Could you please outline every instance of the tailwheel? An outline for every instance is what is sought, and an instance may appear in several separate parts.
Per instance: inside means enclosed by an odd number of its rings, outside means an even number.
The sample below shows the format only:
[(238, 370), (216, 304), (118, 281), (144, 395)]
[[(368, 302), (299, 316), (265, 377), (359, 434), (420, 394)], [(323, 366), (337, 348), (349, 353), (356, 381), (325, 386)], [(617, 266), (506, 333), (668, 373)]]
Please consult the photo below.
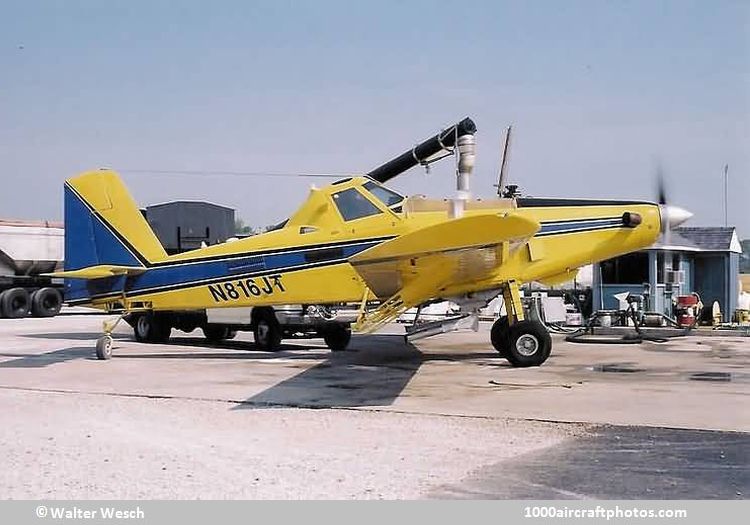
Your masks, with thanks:
[(539, 366), (548, 358), (551, 352), (552, 344), (551, 337), (543, 324), (537, 321), (523, 320), (525, 321), (518, 321), (509, 327), (508, 332), (508, 341), (507, 352), (504, 356), (514, 367), (522, 367)]
[(99, 360), (109, 360), (112, 356), (113, 338), (109, 335), (103, 335), (97, 340), (96, 347), (96, 355)]

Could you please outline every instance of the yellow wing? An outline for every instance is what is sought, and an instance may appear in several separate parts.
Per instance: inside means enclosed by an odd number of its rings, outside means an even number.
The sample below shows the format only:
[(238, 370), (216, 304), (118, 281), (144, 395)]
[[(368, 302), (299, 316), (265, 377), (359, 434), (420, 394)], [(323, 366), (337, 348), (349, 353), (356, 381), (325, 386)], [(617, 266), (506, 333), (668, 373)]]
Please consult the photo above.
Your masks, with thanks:
[(540, 227), (539, 222), (510, 213), (502, 215), (482, 215), (459, 218), (420, 229), (374, 247), (351, 258), (350, 262), (376, 296), (388, 298), (375, 310), (362, 316), (355, 327), (359, 331), (368, 332), (376, 329), (411, 307), (440, 296), (441, 291), (448, 285), (466, 283), (481, 279), (502, 263), (503, 243), (523, 242), (535, 234)]

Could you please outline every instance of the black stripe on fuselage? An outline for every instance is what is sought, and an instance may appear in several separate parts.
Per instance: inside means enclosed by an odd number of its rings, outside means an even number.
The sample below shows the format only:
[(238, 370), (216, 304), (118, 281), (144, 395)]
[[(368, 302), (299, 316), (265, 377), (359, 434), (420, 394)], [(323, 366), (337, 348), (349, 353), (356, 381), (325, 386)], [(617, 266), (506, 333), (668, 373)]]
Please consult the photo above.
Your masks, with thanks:
[(598, 199), (577, 199), (545, 198), (521, 197), (516, 199), (516, 203), (519, 208), (550, 207), (574, 207), (597, 206), (617, 206), (640, 205), (656, 205), (655, 203), (647, 201), (600, 200)]
[(149, 267), (177, 266), (187, 264), (194, 264), (206, 262), (211, 262), (241, 258), (288, 253), (298, 251), (313, 251), (371, 243), (376, 242), (383, 242), (395, 238), (395, 236), (378, 237), (366, 238), (307, 245), (301, 245), (274, 249), (270, 249), (255, 251), (250, 251), (203, 257), (197, 257), (189, 259), (151, 263)]

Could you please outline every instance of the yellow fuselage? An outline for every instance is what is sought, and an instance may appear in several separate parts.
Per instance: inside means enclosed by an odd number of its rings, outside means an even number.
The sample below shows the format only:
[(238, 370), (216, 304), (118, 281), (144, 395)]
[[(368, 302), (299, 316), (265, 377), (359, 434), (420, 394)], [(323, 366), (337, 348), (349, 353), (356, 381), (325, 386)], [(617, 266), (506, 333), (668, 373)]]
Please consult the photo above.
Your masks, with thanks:
[[(449, 220), (449, 202), (407, 199), (398, 206), (389, 206), (363, 191), (379, 213), (347, 222), (336, 207), (333, 194), (348, 188), (359, 187), (368, 180), (360, 177), (321, 189), (312, 190), (310, 197), (282, 228), (259, 235), (166, 257), (143, 272), (167, 271), (186, 274), (183, 286), (144, 287), (125, 291), (126, 299), (156, 310), (198, 310), (210, 307), (234, 307), (285, 304), (325, 304), (360, 302), (365, 296), (367, 285), (351, 264), (345, 260), (348, 250), (370, 245)], [(525, 243), (510, 248), (494, 271), (478, 280), (447, 283), (440, 293), (445, 297), (495, 288), (507, 281), (562, 281), (570, 279), (578, 267), (650, 246), (660, 232), (659, 206), (650, 203), (599, 201), (555, 201), (520, 199), (468, 203), (463, 216), (512, 213), (540, 222), (540, 230)], [(231, 258), (226, 277), (205, 279), (186, 277), (210, 261), (220, 261)], [(634, 227), (626, 227), (616, 221), (626, 212), (640, 215), (641, 223)], [(122, 301), (122, 297), (109, 296), (91, 299), (91, 304), (105, 308)], [(296, 260), (302, 261), (296, 266), (284, 266), (280, 261), (278, 271), (273, 271), (273, 261)], [(267, 270), (253, 274), (254, 264)]]

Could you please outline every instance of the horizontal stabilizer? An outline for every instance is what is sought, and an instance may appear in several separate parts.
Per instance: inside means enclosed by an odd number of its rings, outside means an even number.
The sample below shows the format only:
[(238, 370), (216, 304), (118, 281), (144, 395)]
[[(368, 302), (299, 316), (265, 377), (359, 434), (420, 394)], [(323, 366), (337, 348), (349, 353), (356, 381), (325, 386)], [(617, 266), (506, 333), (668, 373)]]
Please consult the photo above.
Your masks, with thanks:
[(41, 274), (49, 277), (62, 278), (92, 280), (123, 275), (136, 275), (142, 273), (147, 270), (143, 267), (135, 267), (111, 265), (99, 265), (73, 270)]

